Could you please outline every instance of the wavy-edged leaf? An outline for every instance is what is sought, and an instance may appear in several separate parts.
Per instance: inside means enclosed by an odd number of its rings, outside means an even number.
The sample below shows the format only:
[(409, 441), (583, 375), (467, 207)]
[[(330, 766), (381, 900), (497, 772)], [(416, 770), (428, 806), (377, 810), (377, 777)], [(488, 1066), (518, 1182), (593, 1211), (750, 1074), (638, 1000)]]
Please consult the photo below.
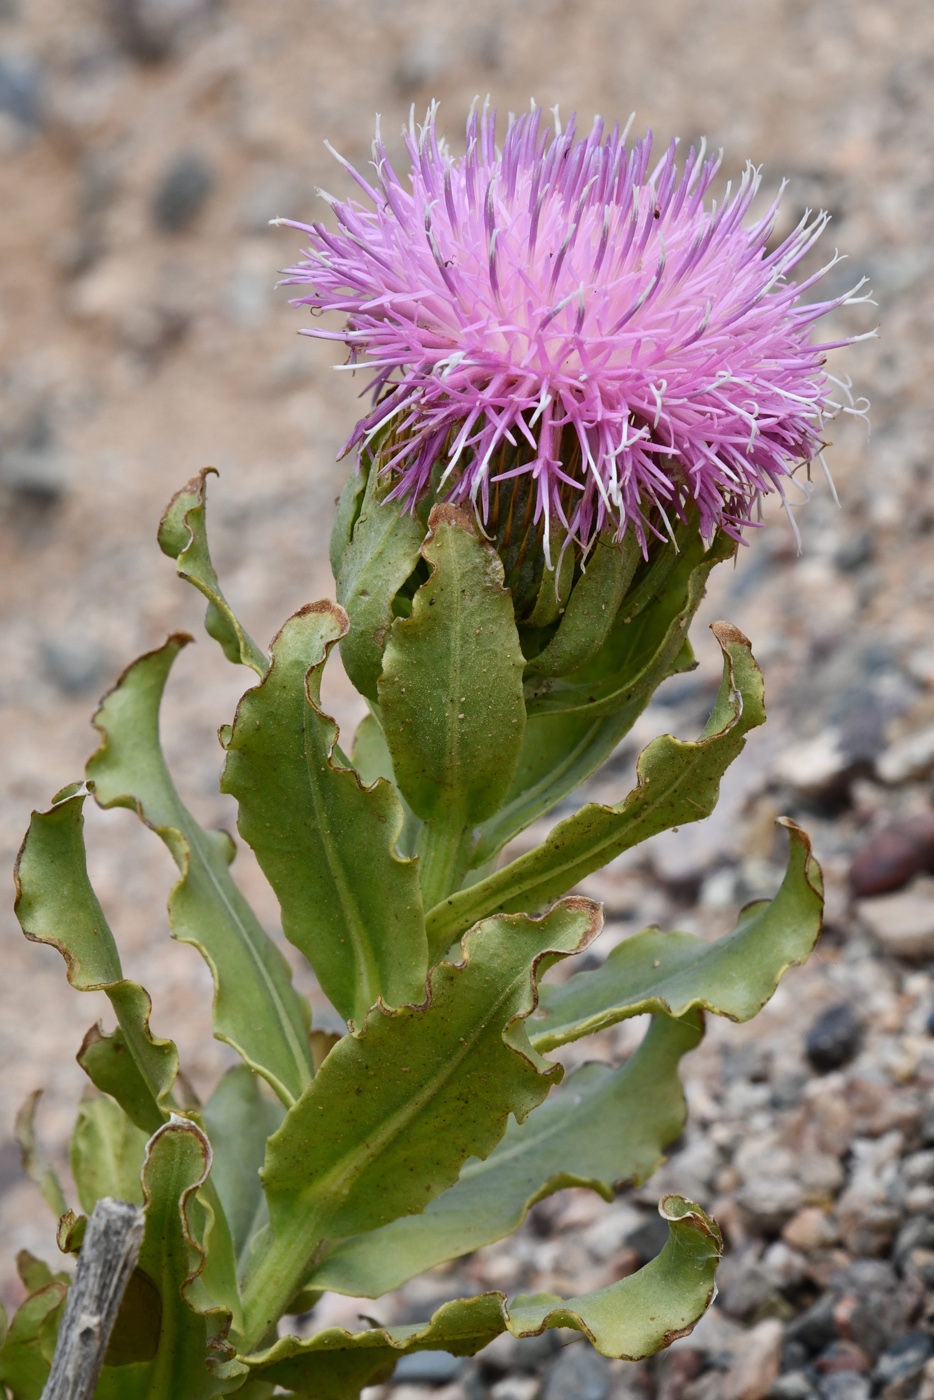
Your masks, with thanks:
[(541, 845), (475, 884), (450, 896), (430, 910), (426, 920), (430, 951), (443, 951), (464, 929), (495, 911), (538, 910), (625, 850), (666, 829), (708, 816), (717, 802), (722, 774), (744, 746), (747, 731), (765, 721), (762, 678), (746, 637), (729, 623), (714, 623), (713, 630), (724, 654), (724, 671), (720, 691), (706, 728), (698, 741), (682, 741), (667, 735), (657, 738), (639, 755), (636, 786), (623, 802), (612, 806), (590, 803), (555, 826)]
[(215, 1036), (231, 1045), (249, 1066), (265, 1077), (285, 1105), (294, 1102), (312, 1077), (308, 1005), (293, 987), (287, 960), (266, 933), (228, 871), (233, 845), (224, 832), (204, 832), (179, 799), (159, 745), (159, 705), (171, 665), (190, 637), (176, 633), (162, 647), (141, 657), (125, 671), (94, 717), (103, 742), (88, 764), (88, 776), (95, 782), (97, 799), (103, 807), (124, 806), (136, 811), (166, 843), (182, 874), (169, 896), (169, 915), (173, 936), (198, 948), (210, 967), (216, 985), (213, 1012)]
[(556, 631), (546, 647), (527, 664), (527, 672), (552, 677), (569, 674), (591, 660), (605, 643), (642, 556), (641, 549), (633, 531), (629, 530), (622, 542), (617, 542), (611, 530), (598, 539), (578, 581), (571, 593)]
[(530, 677), (525, 684), (526, 704), (530, 715), (538, 713), (578, 713), (589, 718), (615, 714), (650, 694), (668, 673), (668, 668), (682, 647), (693, 613), (700, 601), (711, 568), (735, 552), (735, 541), (719, 537), (708, 550), (698, 534), (687, 541), (671, 572), (649, 605), (634, 617), (628, 613), (625, 601), (603, 647), (590, 661), (568, 675)]
[[(355, 732), (351, 754), (351, 762), (362, 783), (368, 787), (382, 777), (395, 785), (391, 755), (374, 706), (372, 712), (364, 717)], [(410, 855), (414, 853), (422, 823), (396, 788), (404, 816), (403, 828), (396, 843), (399, 854)]]
[(211, 1177), (228, 1221), (235, 1251), (239, 1257), (247, 1247), (252, 1236), (268, 1216), (260, 1176), (268, 1137), (281, 1125), (283, 1114), (281, 1106), (261, 1093), (258, 1077), (243, 1064), (227, 1071), (204, 1106), (203, 1121), (211, 1143), (213, 1158)]
[(820, 933), (823, 904), (822, 877), (807, 835), (790, 819), (780, 818), (790, 837), (789, 863), (781, 887), (772, 901), (757, 901), (743, 909), (734, 932), (712, 943), (688, 933), (648, 929), (618, 944), (598, 971), (576, 973), (564, 985), (542, 987), (540, 1018), (531, 1028), (532, 1043), (543, 1052), (606, 1028), (630, 1016), (656, 1011), (678, 1016), (699, 1007), (739, 1022), (751, 1019), (771, 997), (785, 971), (806, 961)]
[(208, 467), (190, 480), (173, 498), (163, 515), (158, 532), (158, 543), (165, 554), (175, 559), (178, 575), (194, 586), (209, 602), (204, 624), (208, 634), (218, 642), (229, 661), (250, 667), (262, 678), (268, 667), (268, 659), (243, 628), (224, 597), (209, 552), (206, 529), (206, 493), (208, 475), (218, 475), (216, 469)]
[(515, 1299), (509, 1307), (508, 1330), (516, 1337), (535, 1335), (550, 1327), (570, 1327), (583, 1332), (602, 1355), (634, 1361), (657, 1352), (679, 1337), (689, 1334), (712, 1300), (723, 1243), (718, 1226), (696, 1204), (671, 1194), (659, 1202), (659, 1212), (669, 1225), (669, 1238), (659, 1255), (639, 1271), (597, 1292), (566, 1300), (547, 1294)]
[(338, 580), (346, 551), (350, 543), (362, 506), (368, 480), (368, 471), (358, 467), (347, 480), (338, 499), (329, 545), (329, 558), (334, 579)]
[(411, 618), (396, 618), (385, 650), (379, 692), (382, 726), (392, 757), (396, 781), (410, 806), (425, 821), (466, 827), (489, 817), (500, 805), (515, 775), (525, 722), (521, 680), (524, 665), (509, 592), (503, 585), (503, 566), (490, 546), (479, 539), (470, 516), (456, 507), (444, 504), (433, 506), (422, 554), (433, 572), (414, 595)]
[(377, 1230), (338, 1241), (307, 1279), (310, 1287), (358, 1296), (380, 1296), (423, 1271), (504, 1237), (518, 1228), (532, 1204), (559, 1189), (585, 1185), (612, 1201), (615, 1190), (627, 1183), (642, 1184), (663, 1160), (663, 1148), (682, 1132), (686, 1112), (678, 1072), (679, 1058), (697, 1045), (703, 1032), (697, 1015), (684, 1021), (655, 1016), (638, 1050), (618, 1069), (595, 1061), (578, 1070), (521, 1124), (511, 1122), (501, 1142), (485, 1160), (469, 1160), (455, 1185), (432, 1200), (422, 1214), (400, 1218)]
[(15, 911), (27, 939), (57, 948), (65, 960), (68, 982), (77, 990), (104, 990), (117, 1014), (119, 1029), (111, 1037), (93, 1029), (82, 1048), (82, 1063), (98, 1087), (114, 1096), (135, 1124), (149, 1135), (162, 1124), (174, 1102), (171, 1095), (178, 1068), (178, 1054), (172, 1041), (152, 1037), (149, 1028), (151, 1001), (142, 986), (123, 978), (115, 941), (88, 877), (83, 834), (83, 806), (89, 791), (82, 783), (65, 788), (47, 812), (34, 812), (13, 873), (17, 891)]
[(503, 1293), (495, 1292), (443, 1304), (428, 1323), (374, 1328), (355, 1334), (332, 1327), (304, 1341), (285, 1336), (264, 1352), (241, 1358), (253, 1373), (275, 1381), (291, 1393), (321, 1400), (356, 1400), (360, 1387), (387, 1379), (401, 1355), (423, 1350), (445, 1350), (461, 1356), (473, 1355), (506, 1329), (515, 1337), (528, 1337), (554, 1327), (568, 1327), (583, 1333), (603, 1355), (637, 1360), (652, 1354), (691, 1331), (710, 1303), (722, 1246), (718, 1228), (698, 1206), (672, 1195), (658, 1206), (669, 1227), (669, 1238), (658, 1257), (634, 1274), (595, 1293), (565, 1300), (553, 1295), (517, 1298), (507, 1306)]
[[(377, 699), (377, 684), (382, 668), (383, 651), (394, 616), (396, 595), (419, 564), (424, 527), (416, 515), (407, 510), (404, 502), (386, 500), (392, 486), (380, 482), (378, 469), (371, 465), (367, 471), (362, 502), (348, 483), (346, 509), (340, 512), (332, 542), (335, 557), (343, 541), (338, 569), (335, 574), (337, 600), (351, 618), (351, 628), (341, 642), (341, 658), (348, 677), (359, 692), (375, 703)], [(345, 519), (355, 512), (355, 518), (349, 531)]]
[[(193, 1122), (173, 1116), (148, 1142), (142, 1177), (146, 1222), (137, 1268), (158, 1292), (159, 1308), (154, 1310), (144, 1291), (139, 1295), (138, 1304), (142, 1317), (123, 1316), (123, 1328), (135, 1325), (148, 1357), (136, 1358), (150, 1361), (148, 1400), (204, 1400), (214, 1392), (206, 1367), (209, 1326), (204, 1315), (190, 1307), (183, 1296), (204, 1264), (203, 1253), (192, 1234), (187, 1213), (191, 1199), (207, 1179), (211, 1163), (210, 1147), (205, 1136)], [(158, 1329), (146, 1346), (146, 1314), (157, 1312)]]
[(0, 1352), (0, 1385), (4, 1386), (13, 1400), (39, 1400), (48, 1377), (67, 1292), (67, 1284), (59, 1278), (51, 1279), (27, 1298), (10, 1321)]
[[(149, 1029), (151, 1002), (145, 990), (137, 984), (125, 981), (116, 988), (121, 1023), (110, 1034), (104, 1034), (101, 1021), (90, 1027), (75, 1058), (97, 1089), (115, 1099), (133, 1123), (149, 1136), (164, 1122), (171, 1111), (197, 1106), (189, 1102), (189, 1089), (182, 1076), (173, 1077), (171, 1092), (147, 1075), (133, 1052), (133, 1046), (140, 1043), (153, 1045), (157, 1051), (166, 1046), (175, 1052), (174, 1043), (154, 1039)], [(166, 1063), (177, 1069), (177, 1053)], [(179, 1092), (186, 1102), (179, 1102)]]
[(524, 1019), (535, 1009), (537, 980), (553, 963), (589, 944), (603, 922), (598, 906), (585, 899), (566, 900), (542, 920), (510, 917), (487, 920), (464, 937), (460, 963), (442, 963), (431, 972), (426, 1004), (371, 1012), (362, 1031), (339, 1041), (324, 1061), (315, 1080), (269, 1142), (263, 1177), (272, 1227), (244, 1285), (248, 1335), (255, 1343), (303, 1284), (321, 1239), (372, 1229), (401, 1215), (418, 1212), (456, 1179), (467, 1156), (488, 1154), (503, 1134), (510, 1112), (522, 1121), (562, 1076), (561, 1067), (540, 1059), (529, 1047)]
[(272, 664), (264, 682), (244, 695), (226, 741), (227, 757), (221, 788), (239, 801), (239, 831), (252, 848), (279, 900), (284, 933), (310, 962), (326, 995), (344, 1018), (360, 1024), (379, 997), (389, 1006), (422, 999), (427, 971), (427, 946), (417, 863), (395, 853), (404, 815), (394, 786), (383, 777), (367, 788), (337, 755), (338, 727), (320, 708), (321, 675), (330, 649), (347, 631), (347, 617), (342, 608), (328, 601), (306, 606), (287, 621), (272, 643)]
[(337, 1327), (328, 1328), (304, 1342), (295, 1337), (283, 1337), (262, 1353), (239, 1358), (256, 1376), (273, 1381), (291, 1393), (319, 1400), (357, 1400), (361, 1389), (388, 1379), (401, 1355), (423, 1350), (444, 1350), (459, 1356), (471, 1356), (505, 1329), (504, 1296), (497, 1292), (445, 1303), (434, 1314), (429, 1323), (370, 1329), (356, 1334)]
[(702, 600), (711, 568), (732, 554), (734, 543), (719, 537), (698, 562), (696, 548), (679, 556), (665, 549), (645, 572), (655, 592), (647, 594), (644, 582), (633, 588), (602, 654), (580, 674), (601, 679), (604, 702), (609, 694), (611, 702), (598, 705), (600, 693), (587, 687), (581, 704), (574, 697), (576, 693), (559, 687), (580, 681), (574, 674), (561, 683), (545, 682), (552, 689), (529, 702), (529, 715), (516, 778), (499, 812), (480, 825), (472, 864), (483, 865), (512, 838), (552, 808), (595, 771), (624, 738), (662, 680), (697, 665), (686, 633)]
[(84, 1100), (80, 1105), (69, 1148), (69, 1162), (82, 1208), (89, 1216), (99, 1198), (110, 1197), (142, 1205), (140, 1175), (146, 1151), (147, 1136), (112, 1098), (102, 1096)]
[(43, 1153), (37, 1141), (35, 1131), (35, 1115), (42, 1093), (41, 1089), (32, 1092), (16, 1114), (14, 1132), (20, 1151), (23, 1168), (36, 1185), (47, 1204), (57, 1219), (65, 1213), (67, 1205), (59, 1178)]

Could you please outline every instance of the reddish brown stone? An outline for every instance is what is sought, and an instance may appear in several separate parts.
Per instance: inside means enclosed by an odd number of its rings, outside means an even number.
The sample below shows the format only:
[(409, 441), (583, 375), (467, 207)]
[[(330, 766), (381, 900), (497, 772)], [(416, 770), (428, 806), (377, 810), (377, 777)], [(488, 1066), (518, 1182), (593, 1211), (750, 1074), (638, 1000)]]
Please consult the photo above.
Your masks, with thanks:
[(859, 897), (878, 895), (900, 889), (917, 874), (934, 871), (934, 813), (926, 813), (897, 820), (870, 838), (855, 854), (850, 866), (849, 879), (852, 892)]

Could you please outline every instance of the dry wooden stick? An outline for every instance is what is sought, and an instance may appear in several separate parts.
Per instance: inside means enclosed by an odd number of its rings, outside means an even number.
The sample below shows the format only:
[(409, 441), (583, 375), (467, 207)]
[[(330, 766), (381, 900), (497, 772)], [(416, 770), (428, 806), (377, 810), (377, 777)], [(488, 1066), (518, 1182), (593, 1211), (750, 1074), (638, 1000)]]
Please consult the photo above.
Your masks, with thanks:
[(105, 1197), (96, 1203), (82, 1243), (74, 1282), (70, 1287), (50, 1372), (41, 1400), (92, 1400), (116, 1317), (129, 1279), (136, 1265), (144, 1230), (144, 1211), (135, 1205)]

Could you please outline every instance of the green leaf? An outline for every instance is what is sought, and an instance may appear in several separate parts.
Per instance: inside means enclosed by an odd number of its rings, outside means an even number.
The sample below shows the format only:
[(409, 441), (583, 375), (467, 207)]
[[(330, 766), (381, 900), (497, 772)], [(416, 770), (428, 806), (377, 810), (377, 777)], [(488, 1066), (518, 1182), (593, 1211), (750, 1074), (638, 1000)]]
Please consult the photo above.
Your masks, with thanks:
[(147, 1135), (134, 1124), (120, 1106), (110, 1098), (98, 1097), (82, 1102), (70, 1145), (70, 1164), (82, 1209), (89, 1215), (98, 1200), (106, 1196), (142, 1205), (140, 1175), (145, 1154)]
[(579, 579), (571, 593), (556, 632), (546, 647), (528, 663), (527, 671), (547, 676), (559, 676), (573, 672), (593, 658), (606, 641), (642, 555), (634, 533), (631, 529), (620, 543), (616, 541), (611, 530), (598, 539)]
[(344, 1018), (360, 1024), (380, 996), (390, 1006), (423, 999), (427, 969), (427, 946), (416, 862), (396, 855), (395, 845), (405, 818), (393, 784), (382, 777), (371, 787), (363, 787), (356, 773), (337, 757), (338, 727), (320, 708), (321, 677), (329, 649), (347, 630), (346, 613), (332, 602), (321, 602), (303, 608), (284, 625), (272, 644), (272, 665), (264, 681), (241, 699), (228, 745), (221, 788), (239, 801), (239, 830), (257, 857), (281, 904), (283, 932), (310, 962), (326, 995)]
[(154, 1038), (149, 1031), (150, 999), (142, 986), (124, 979), (114, 938), (88, 878), (83, 835), (83, 807), (88, 791), (82, 783), (66, 788), (47, 812), (34, 812), (13, 872), (17, 891), (15, 911), (28, 940), (56, 947), (65, 959), (68, 982), (79, 991), (105, 990), (117, 1016), (120, 1029), (107, 1038), (97, 1029), (90, 1031), (79, 1058), (97, 1087), (114, 1096), (137, 1126), (150, 1134), (160, 1126), (174, 1102), (171, 1095), (178, 1068), (177, 1050), (171, 1041)]
[(551, 550), (557, 557), (556, 567), (550, 569), (546, 567), (542, 575), (534, 607), (523, 630), (535, 631), (552, 626), (565, 611), (573, 582), (575, 570), (575, 555), (573, 547), (565, 548), (566, 532), (559, 524), (553, 531), (551, 538)]
[(145, 1364), (154, 1360), (158, 1351), (162, 1319), (162, 1300), (156, 1285), (142, 1269), (136, 1267), (130, 1277), (119, 1309), (105, 1357), (105, 1370), (118, 1369), (121, 1376), (133, 1375), (126, 1368), (140, 1366), (147, 1385), (151, 1368)]
[(329, 556), (333, 575), (336, 581), (340, 574), (346, 551), (350, 543), (362, 506), (368, 479), (368, 471), (358, 468), (346, 481), (338, 501), (330, 539)]
[(525, 722), (521, 680), (524, 664), (509, 591), (503, 586), (503, 567), (493, 548), (479, 540), (470, 517), (456, 506), (434, 505), (422, 553), (433, 572), (414, 595), (411, 618), (396, 618), (383, 658), (384, 670), (379, 682), (380, 718), (392, 758), (395, 780), (408, 805), (425, 824), (419, 835), (420, 879), (425, 902), (428, 907), (459, 885), (469, 866), (474, 826), (494, 813), (509, 791), (519, 758)]
[[(686, 632), (703, 598), (710, 570), (734, 551), (734, 543), (719, 536), (708, 551), (699, 558), (700, 543), (687, 537), (682, 555), (663, 549), (647, 571), (656, 592), (637, 608), (633, 598), (644, 594), (643, 586), (635, 586), (618, 616), (615, 628), (597, 659), (563, 682), (534, 682), (530, 686), (529, 715), (516, 778), (500, 810), (480, 826), (472, 864), (483, 865), (517, 834), (556, 805), (599, 767), (627, 734), (662, 680), (697, 665)], [(663, 574), (659, 572), (661, 559), (667, 566)], [(586, 680), (583, 693), (576, 688)], [(536, 698), (536, 686), (544, 688)]]
[(535, 1335), (550, 1327), (572, 1327), (585, 1333), (599, 1352), (608, 1357), (635, 1360), (653, 1354), (691, 1331), (713, 1298), (716, 1270), (723, 1250), (720, 1230), (698, 1205), (676, 1196), (667, 1196), (659, 1203), (659, 1212), (669, 1225), (669, 1238), (659, 1255), (636, 1273), (594, 1293), (563, 1301), (553, 1294), (514, 1300), (509, 1310), (508, 1330), (516, 1337)]
[(611, 806), (588, 803), (572, 816), (556, 825), (542, 844), (481, 881), (448, 897), (429, 912), (426, 920), (430, 949), (445, 949), (466, 928), (495, 911), (537, 910), (630, 847), (661, 831), (708, 816), (717, 802), (722, 774), (744, 746), (746, 732), (764, 721), (762, 677), (745, 636), (729, 623), (715, 623), (713, 629), (724, 655), (724, 672), (720, 692), (704, 732), (698, 741), (682, 741), (666, 735), (654, 740), (642, 753), (637, 764), (637, 786), (621, 803)]
[(680, 1057), (700, 1042), (700, 1017), (682, 1021), (657, 1015), (636, 1053), (619, 1069), (595, 1061), (580, 1068), (521, 1124), (511, 1122), (502, 1141), (485, 1160), (473, 1159), (466, 1164), (456, 1184), (432, 1200), (422, 1214), (403, 1217), (373, 1231), (338, 1241), (307, 1280), (310, 1287), (358, 1296), (378, 1296), (397, 1287), (416, 1274), (509, 1235), (519, 1227), (533, 1203), (569, 1185), (591, 1187), (610, 1201), (623, 1184), (645, 1182), (663, 1159), (661, 1150), (682, 1132), (685, 1116), (684, 1098), (677, 1072)]
[(819, 935), (823, 905), (821, 872), (812, 855), (809, 838), (795, 823), (779, 818), (791, 838), (788, 867), (780, 889), (772, 901), (758, 901), (743, 909), (735, 931), (711, 944), (693, 934), (649, 929), (618, 944), (599, 971), (574, 974), (563, 986), (543, 986), (541, 1000), (544, 1017), (535, 1023), (531, 1039), (536, 1048), (543, 1052), (611, 1026), (624, 1018), (650, 1011), (681, 1017), (691, 1008), (702, 1008), (740, 1022), (751, 1019), (772, 996), (785, 971), (806, 961)]
[(568, 675), (532, 677), (524, 684), (528, 713), (579, 713), (590, 719), (617, 713), (642, 700), (640, 708), (666, 675), (685, 642), (689, 625), (704, 592), (706, 581), (712, 566), (735, 553), (735, 541), (719, 537), (708, 551), (699, 535), (688, 540), (664, 584), (649, 606), (632, 618), (624, 601), (605, 644), (592, 659)]
[[(173, 1109), (187, 1107), (179, 1102), (175, 1089), (185, 1090), (184, 1079), (176, 1078), (177, 1054), (173, 1042), (153, 1039), (149, 1029), (151, 1002), (144, 989), (131, 982), (122, 982), (114, 987), (111, 1001), (117, 1007), (120, 1023), (111, 1034), (104, 1034), (100, 1021), (89, 1029), (76, 1058), (96, 1088), (114, 1098), (135, 1125), (149, 1135), (163, 1123)], [(163, 1057), (157, 1067), (172, 1072), (160, 1080), (146, 1073), (146, 1060), (156, 1060), (167, 1047), (170, 1054)], [(134, 1047), (143, 1046), (143, 1053), (137, 1056)], [(145, 1049), (150, 1047), (153, 1053), (144, 1058)]]
[(251, 667), (262, 678), (268, 667), (267, 658), (242, 627), (225, 599), (210, 557), (206, 531), (206, 488), (208, 475), (219, 475), (214, 468), (205, 468), (174, 496), (160, 522), (157, 541), (164, 553), (175, 559), (178, 574), (201, 592), (208, 601), (205, 623), (206, 630), (220, 645), (229, 661)]
[(203, 1119), (213, 1152), (212, 1179), (226, 1215), (236, 1253), (242, 1255), (255, 1231), (268, 1217), (259, 1173), (264, 1161), (267, 1138), (282, 1124), (281, 1106), (263, 1096), (257, 1077), (245, 1065), (232, 1067), (221, 1079), (203, 1111)]
[(493, 1293), (446, 1303), (434, 1313), (430, 1323), (371, 1329), (354, 1335), (339, 1327), (328, 1328), (305, 1341), (289, 1336), (279, 1339), (272, 1347), (256, 1355), (241, 1358), (256, 1375), (275, 1382), (291, 1393), (306, 1396), (313, 1400), (358, 1400), (361, 1388), (387, 1380), (400, 1356), (423, 1350), (445, 1350), (459, 1356), (471, 1356), (505, 1329), (503, 1294)]
[[(207, 1140), (193, 1122), (174, 1117), (149, 1140), (143, 1174), (146, 1220), (138, 1267), (157, 1289), (161, 1306), (159, 1333), (151, 1373), (147, 1400), (200, 1400), (216, 1392), (206, 1368), (208, 1329), (205, 1317), (188, 1306), (183, 1297), (204, 1259), (190, 1231), (185, 1209), (191, 1197), (206, 1180), (210, 1167), (210, 1150)], [(124, 1326), (140, 1319), (124, 1318)]]
[(523, 665), (510, 595), (502, 584), (503, 568), (494, 551), (479, 539), (469, 515), (454, 506), (434, 506), (422, 552), (433, 573), (415, 594), (411, 618), (395, 620), (386, 650), (379, 692), (383, 728), (392, 757), (395, 777), (410, 806), (422, 820), (464, 826), (481, 821), (497, 809), (509, 789), (517, 765), (525, 718), (521, 686)]
[(351, 754), (351, 762), (361, 781), (365, 786), (371, 786), (381, 777), (393, 782), (392, 760), (379, 722), (371, 712), (365, 716), (358, 726), (354, 736)]
[[(386, 500), (392, 485), (379, 482), (379, 471), (370, 465), (365, 483), (365, 492), (348, 542), (344, 546), (336, 581), (337, 602), (345, 608), (351, 620), (350, 630), (341, 641), (341, 658), (348, 676), (358, 691), (372, 701), (377, 701), (377, 682), (382, 669), (383, 650), (393, 621), (395, 597), (419, 563), (424, 528), (416, 515), (407, 511), (404, 502)], [(335, 539), (344, 539), (346, 518), (357, 506), (353, 494), (347, 501), (346, 514), (335, 525)]]
[[(395, 786), (391, 755), (376, 713), (369, 713), (360, 723), (355, 733), (351, 754), (351, 762), (364, 786), (370, 787), (380, 778), (384, 778)], [(400, 854), (409, 855), (414, 852), (422, 823), (396, 788), (404, 816), (404, 824), (395, 846)]]
[(94, 722), (104, 741), (87, 766), (101, 806), (128, 806), (158, 833), (170, 850), (182, 875), (169, 896), (169, 915), (174, 937), (198, 947), (208, 964), (215, 982), (214, 1035), (233, 1046), (249, 1066), (265, 1077), (285, 1104), (293, 1102), (312, 1077), (307, 1005), (293, 987), (288, 962), (264, 930), (228, 872), (233, 845), (223, 832), (206, 833), (194, 820), (178, 796), (161, 753), (158, 727), (159, 705), (171, 665), (188, 638), (177, 633), (160, 649), (146, 654), (127, 669), (99, 708)]
[(66, 1285), (70, 1284), (71, 1276), (65, 1271), (53, 1272), (49, 1265), (26, 1250), (22, 1250), (17, 1253), (16, 1262), (17, 1272), (28, 1296), (32, 1295), (56, 1281)]
[(14, 1133), (21, 1152), (23, 1168), (39, 1188), (41, 1194), (57, 1219), (67, 1211), (67, 1204), (59, 1179), (37, 1144), (34, 1124), (35, 1114), (42, 1091), (37, 1089), (29, 1096), (16, 1115)]
[(20, 1307), (11, 1320), (0, 1354), (0, 1384), (6, 1387), (13, 1400), (39, 1400), (48, 1377), (68, 1287), (61, 1280), (53, 1280), (29, 1297)]
[(535, 1007), (537, 980), (548, 966), (586, 945), (601, 927), (600, 909), (588, 900), (572, 899), (559, 904), (543, 921), (514, 918), (488, 920), (463, 939), (462, 962), (441, 964), (432, 971), (425, 1005), (371, 1011), (362, 1031), (338, 1041), (322, 1065), (315, 1080), (269, 1142), (263, 1176), (273, 1229), (244, 1286), (248, 1337), (261, 1341), (275, 1317), (304, 1282), (321, 1239), (375, 1228), (400, 1215), (418, 1212), (456, 1179), (467, 1156), (488, 1154), (502, 1135), (511, 1111), (521, 1122), (563, 1072), (530, 1051), (524, 1021)]
[(718, 1228), (699, 1207), (676, 1196), (667, 1196), (658, 1208), (669, 1225), (669, 1238), (659, 1255), (636, 1273), (600, 1291), (567, 1300), (551, 1295), (515, 1299), (509, 1306), (499, 1292), (448, 1302), (436, 1311), (429, 1323), (373, 1328), (354, 1334), (332, 1327), (306, 1340), (284, 1336), (266, 1351), (242, 1359), (254, 1373), (275, 1381), (292, 1393), (320, 1400), (356, 1400), (361, 1387), (387, 1379), (400, 1355), (428, 1349), (445, 1350), (457, 1355), (473, 1355), (506, 1329), (515, 1337), (534, 1336), (551, 1327), (568, 1327), (584, 1333), (603, 1355), (637, 1360), (652, 1354), (691, 1331), (710, 1303), (722, 1246)]
[(94, 1400), (148, 1400), (150, 1379), (152, 1370), (151, 1363), (141, 1363), (104, 1366), (94, 1393)]

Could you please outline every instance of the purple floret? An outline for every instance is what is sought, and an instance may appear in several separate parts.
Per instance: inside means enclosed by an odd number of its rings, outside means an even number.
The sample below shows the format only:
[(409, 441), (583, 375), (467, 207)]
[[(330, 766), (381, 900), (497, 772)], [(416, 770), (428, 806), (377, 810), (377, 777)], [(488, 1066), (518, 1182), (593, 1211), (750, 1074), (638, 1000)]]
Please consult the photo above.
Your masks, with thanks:
[(374, 406), (345, 445), (360, 450), (391, 424), (382, 462), (397, 495), (413, 502), (427, 489), (435, 461), (444, 462), (443, 494), (488, 516), (492, 483), (525, 473), (535, 481), (536, 515), (547, 533), (556, 520), (584, 546), (609, 525), (620, 539), (630, 524), (643, 545), (695, 501), (705, 538), (721, 527), (737, 538), (762, 493), (778, 491), (796, 467), (822, 453), (824, 423), (840, 410), (865, 411), (824, 368), (826, 352), (860, 337), (813, 344), (810, 325), (859, 290), (820, 303), (801, 299), (827, 268), (797, 285), (786, 278), (820, 236), (830, 216), (808, 214), (779, 248), (766, 250), (778, 203), (750, 227), (742, 226), (761, 179), (751, 166), (720, 203), (703, 203), (721, 162), (692, 149), (680, 174), (674, 146), (651, 168), (651, 134), (629, 146), (618, 125), (607, 135), (599, 117), (587, 138), (545, 126), (541, 108), (508, 122), (501, 154), (495, 144), (495, 113), (483, 107), (468, 118), (466, 156), (453, 157), (436, 131), (435, 111), (405, 138), (412, 166), (409, 189), (394, 172), (377, 130), (373, 185), (347, 166), (373, 206), (331, 200), (339, 231), (296, 223), (311, 238), (305, 261), (287, 271), (285, 281), (312, 288), (295, 303), (348, 316), (343, 331), (311, 327), (303, 333), (348, 344), (352, 362), (373, 371)]

